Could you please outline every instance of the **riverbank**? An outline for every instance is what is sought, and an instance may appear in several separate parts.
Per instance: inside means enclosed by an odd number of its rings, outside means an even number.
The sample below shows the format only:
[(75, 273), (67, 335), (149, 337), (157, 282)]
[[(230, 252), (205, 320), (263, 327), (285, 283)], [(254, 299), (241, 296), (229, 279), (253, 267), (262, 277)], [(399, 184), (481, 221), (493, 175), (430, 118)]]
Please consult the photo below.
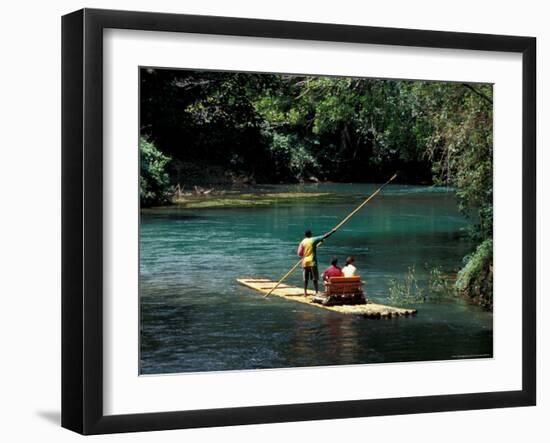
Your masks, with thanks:
[(259, 192), (251, 193), (249, 190), (237, 191), (212, 190), (206, 194), (200, 192), (176, 194), (171, 201), (172, 205), (184, 208), (192, 209), (234, 207), (244, 207), (267, 206), (281, 202), (289, 202), (307, 199), (314, 199), (320, 202), (331, 197), (331, 193), (321, 192)]
[[(242, 186), (200, 186), (196, 185), (183, 188), (177, 187), (170, 195), (167, 205), (142, 208), (144, 210), (174, 206), (183, 209), (197, 209), (270, 206), (276, 204), (292, 204), (296, 203), (313, 204), (328, 204), (348, 201), (351, 206), (358, 200), (367, 198), (380, 184), (362, 184), (325, 182), (321, 183), (311, 182), (298, 184), (261, 184)], [(397, 195), (408, 194), (413, 200), (418, 192), (427, 193), (455, 193), (452, 188), (416, 185), (388, 185), (382, 195), (390, 198)], [(357, 193), (358, 188), (365, 189), (365, 193)]]

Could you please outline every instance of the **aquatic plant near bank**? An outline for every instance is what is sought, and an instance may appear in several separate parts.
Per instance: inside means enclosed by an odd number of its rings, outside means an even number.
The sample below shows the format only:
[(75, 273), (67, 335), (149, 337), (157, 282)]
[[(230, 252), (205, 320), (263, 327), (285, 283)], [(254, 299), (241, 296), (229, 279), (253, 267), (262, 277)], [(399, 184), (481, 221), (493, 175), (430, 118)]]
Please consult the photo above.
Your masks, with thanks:
[(405, 304), (409, 305), (410, 304), (423, 303), (425, 300), (425, 291), (420, 286), (416, 276), (415, 265), (409, 267), (402, 280), (392, 279), (390, 280), (389, 291), (389, 299), (391, 303)]
[(421, 304), (426, 302), (430, 302), (434, 303), (451, 300), (456, 297), (457, 293), (451, 278), (442, 271), (441, 267), (437, 266), (432, 268), (426, 267), (429, 273), (427, 281), (422, 282), (417, 275), (415, 265), (409, 267), (402, 279), (391, 279), (388, 289), (389, 294), (388, 298), (391, 303), (405, 304), (408, 305)]

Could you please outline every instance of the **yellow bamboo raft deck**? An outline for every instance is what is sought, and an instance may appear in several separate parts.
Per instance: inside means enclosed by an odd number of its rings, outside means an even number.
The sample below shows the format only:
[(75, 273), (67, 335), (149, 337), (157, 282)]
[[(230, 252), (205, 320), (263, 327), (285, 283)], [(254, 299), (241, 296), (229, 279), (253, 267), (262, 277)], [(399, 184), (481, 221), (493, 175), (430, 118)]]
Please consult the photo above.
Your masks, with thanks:
[[(325, 306), (311, 301), (311, 297), (305, 297), (302, 288), (285, 284), (281, 284), (272, 292), (270, 296), (277, 296), (286, 299), (306, 304), (320, 308), (343, 314), (348, 314), (359, 315), (370, 318), (387, 318), (401, 316), (409, 316), (417, 313), (416, 309), (408, 309), (389, 306), (374, 303), (369, 301), (367, 304), (347, 305)], [(237, 282), (252, 289), (266, 294), (277, 282), (268, 279), (260, 278), (238, 278)], [(308, 289), (308, 295), (314, 296), (314, 291)]]

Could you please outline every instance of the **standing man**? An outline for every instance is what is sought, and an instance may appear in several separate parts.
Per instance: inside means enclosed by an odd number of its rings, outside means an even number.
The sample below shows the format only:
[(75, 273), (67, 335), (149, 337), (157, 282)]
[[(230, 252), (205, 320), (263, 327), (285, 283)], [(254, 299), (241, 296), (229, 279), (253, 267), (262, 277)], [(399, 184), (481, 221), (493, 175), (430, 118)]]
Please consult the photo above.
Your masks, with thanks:
[(308, 280), (312, 279), (315, 293), (318, 293), (318, 271), (316, 255), (316, 250), (318, 245), (335, 232), (335, 229), (321, 236), (313, 237), (311, 230), (305, 230), (305, 238), (300, 243), (298, 247), (297, 254), (298, 256), (302, 257), (302, 263), (304, 283), (304, 294), (307, 298)]

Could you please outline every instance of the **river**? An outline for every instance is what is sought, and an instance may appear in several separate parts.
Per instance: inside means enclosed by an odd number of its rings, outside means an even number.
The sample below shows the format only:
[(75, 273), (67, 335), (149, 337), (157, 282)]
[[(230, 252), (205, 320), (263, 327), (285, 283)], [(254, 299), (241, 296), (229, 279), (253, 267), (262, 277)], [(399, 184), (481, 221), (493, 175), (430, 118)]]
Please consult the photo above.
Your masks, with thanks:
[[(265, 298), (260, 294), (238, 284), (234, 279), (244, 276), (261, 276), (277, 280), (296, 262), (296, 247), (308, 227), (316, 236), (331, 229), (378, 186), (373, 184), (261, 185), (255, 192), (272, 194), (293, 192), (312, 193), (312, 198), (276, 198), (266, 206), (182, 208), (170, 207), (142, 211), (140, 234), (140, 373), (147, 374), (399, 362), (491, 357), (493, 345), (492, 314), (461, 299), (419, 304), (417, 316), (374, 320), (343, 315), (274, 297)], [(364, 281), (367, 297), (375, 302), (386, 303), (391, 278), (401, 279), (413, 264), (420, 279), (426, 278), (431, 267), (437, 266), (450, 274), (460, 268), (463, 256), (471, 251), (472, 245), (463, 233), (469, 223), (458, 211), (454, 194), (444, 188), (390, 185), (318, 250), (319, 270), (323, 271), (332, 255), (342, 260), (352, 254)], [(301, 285), (299, 271), (289, 279), (290, 283)]]

